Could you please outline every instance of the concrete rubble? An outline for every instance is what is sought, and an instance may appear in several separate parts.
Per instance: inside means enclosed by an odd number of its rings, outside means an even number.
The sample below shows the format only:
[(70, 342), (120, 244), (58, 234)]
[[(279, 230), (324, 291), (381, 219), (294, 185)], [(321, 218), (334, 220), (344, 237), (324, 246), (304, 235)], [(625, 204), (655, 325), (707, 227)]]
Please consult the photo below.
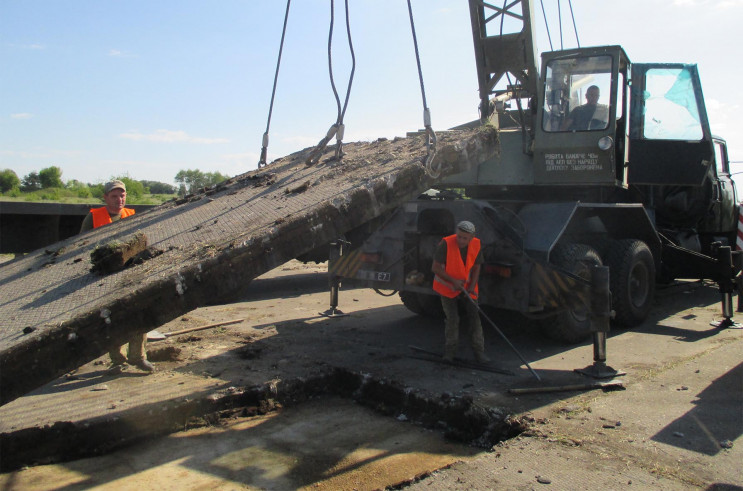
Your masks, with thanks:
[[(405, 138), (346, 144), (342, 161), (333, 160), (334, 147), (328, 147), (319, 162), (312, 167), (305, 164), (310, 148), (278, 160), (261, 169), (236, 176), (216, 186), (118, 222), (57, 243), (0, 266), (0, 403), (4, 404), (105, 353), (112, 345), (123, 344), (131, 334), (149, 331), (197, 307), (227, 301), (242, 293), (252, 279), (294, 258), (311, 251), (389, 211), (431, 187), (435, 180), (425, 172), (426, 149), (422, 135)], [(485, 127), (479, 129), (440, 133), (432, 166), (441, 169), (441, 177), (469, 169), (492, 156), (499, 149), (496, 129)], [(148, 246), (122, 270), (104, 276), (91, 271), (91, 251), (113, 242), (131, 243), (138, 234), (145, 234)]]

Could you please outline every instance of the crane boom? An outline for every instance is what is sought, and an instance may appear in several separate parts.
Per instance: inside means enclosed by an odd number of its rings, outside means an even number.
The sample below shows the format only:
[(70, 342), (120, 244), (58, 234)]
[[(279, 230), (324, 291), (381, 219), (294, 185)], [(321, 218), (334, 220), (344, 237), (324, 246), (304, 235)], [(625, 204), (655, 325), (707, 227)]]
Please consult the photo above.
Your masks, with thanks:
[[(516, 94), (523, 99), (537, 96), (539, 73), (536, 61), (536, 45), (532, 27), (533, 10), (530, 0), (515, 0), (501, 7), (497, 7), (479, 0), (469, 0), (469, 4), (480, 98), (481, 118), (484, 122), (492, 112), (489, 101), (492, 95), (498, 98), (507, 93)], [(520, 27), (512, 32), (504, 32), (506, 18), (515, 20)], [(509, 80), (509, 87), (495, 89), (504, 76)], [(514, 75), (515, 82), (511, 80), (510, 75)], [(508, 28), (513, 23), (509, 21)]]

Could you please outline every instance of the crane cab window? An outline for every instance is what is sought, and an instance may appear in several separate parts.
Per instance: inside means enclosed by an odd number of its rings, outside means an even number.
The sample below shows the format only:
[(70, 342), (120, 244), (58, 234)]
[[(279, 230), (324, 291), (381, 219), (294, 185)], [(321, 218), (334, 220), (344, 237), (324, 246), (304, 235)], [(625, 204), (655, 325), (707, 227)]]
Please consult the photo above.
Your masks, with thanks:
[(722, 175), (729, 174), (729, 165), (727, 160), (726, 149), (723, 143), (720, 141), (715, 140), (714, 143), (715, 158), (717, 174), (718, 176)]
[(666, 140), (693, 140), (697, 141), (703, 139), (703, 131), (691, 74), (688, 68), (659, 68), (648, 70), (645, 76), (645, 89), (642, 96), (644, 105), (643, 126), (643, 137), (647, 139)]
[(569, 131), (574, 132), (605, 130), (609, 126), (611, 90), (612, 58), (607, 56), (584, 57), (552, 60), (547, 64), (546, 73), (543, 115), (543, 130), (549, 132)]

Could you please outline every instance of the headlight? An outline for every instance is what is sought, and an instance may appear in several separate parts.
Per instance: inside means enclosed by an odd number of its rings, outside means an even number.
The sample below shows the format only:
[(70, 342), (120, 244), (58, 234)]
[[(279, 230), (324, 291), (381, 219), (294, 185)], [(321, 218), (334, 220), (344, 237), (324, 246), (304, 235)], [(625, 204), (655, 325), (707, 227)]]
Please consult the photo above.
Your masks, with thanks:
[(613, 139), (609, 136), (605, 136), (601, 138), (600, 138), (598, 142), (598, 145), (599, 149), (605, 151), (611, 149), (613, 145)]

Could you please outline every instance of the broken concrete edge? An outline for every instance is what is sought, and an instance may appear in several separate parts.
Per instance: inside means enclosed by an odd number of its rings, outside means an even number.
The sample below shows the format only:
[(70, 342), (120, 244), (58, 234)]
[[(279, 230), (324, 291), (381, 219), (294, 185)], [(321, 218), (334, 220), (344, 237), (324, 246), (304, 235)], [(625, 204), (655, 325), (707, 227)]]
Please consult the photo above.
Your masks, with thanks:
[(143, 232), (139, 231), (134, 234), (126, 238), (123, 242), (119, 240), (115, 240), (101, 245), (97, 245), (90, 254), (92, 266), (91, 271), (102, 275), (111, 273), (122, 270), (130, 259), (147, 249), (147, 237)]
[[(500, 154), (500, 141), (497, 128), (489, 122), (475, 129), (472, 137), (464, 141), (448, 142), (442, 141), (431, 163), (434, 168), (442, 166), (440, 178), (453, 174), (466, 171), (486, 160)], [(275, 176), (282, 171), (284, 167), (293, 167), (298, 165), (294, 162), (304, 162), (316, 147), (312, 146), (298, 151), (285, 157), (274, 160), (265, 167), (244, 173), (179, 198), (172, 199), (159, 206), (166, 207), (174, 207), (200, 200), (224, 191), (233, 192), (248, 186), (259, 187), (276, 185)], [(312, 185), (309, 181), (300, 184), (292, 183), (281, 185), (287, 194), (295, 193), (297, 188), (306, 189), (307, 184)], [(423, 133), (419, 136), (421, 152), (419, 160), (422, 170), (425, 159), (425, 137)], [(450, 130), (438, 132), (440, 138), (445, 135), (471, 131), (471, 130)], [(335, 145), (330, 145), (324, 150), (323, 155), (335, 152)], [(432, 185), (434, 180), (426, 176), (427, 185)], [(380, 138), (376, 142), (389, 140), (386, 138)], [(465, 163), (457, 166), (457, 161)], [(354, 145), (353, 141), (345, 145)]]
[[(271, 226), (263, 233), (257, 232), (241, 241), (233, 240), (224, 243), (202, 244), (191, 252), (198, 261), (196, 265), (178, 269), (186, 257), (171, 267), (172, 275), (161, 271), (162, 278), (124, 298), (117, 298), (115, 292), (108, 295), (103, 302), (86, 314), (50, 329), (38, 329), (0, 356), (0, 406), (7, 403), (102, 355), (113, 346), (124, 344), (132, 334), (148, 332), (200, 306), (228, 302), (240, 297), (252, 279), (341, 236), (353, 228), (354, 223), (346, 217), (353, 217), (357, 223), (364, 223), (416, 196), (431, 186), (434, 181), (420, 164), (406, 167), (392, 176), (388, 174), (358, 185), (340, 206), (329, 199), (319, 205), (311, 218), (315, 228), (315, 244), (296, 240), (296, 231), (307, 229), (306, 216), (301, 223), (288, 217), (284, 222)], [(497, 132), (492, 128), (482, 126), (471, 139), (441, 146), (434, 160), (442, 159), (442, 176), (462, 171), (487, 159), (497, 150)], [(126, 282), (126, 272), (137, 272), (135, 267), (118, 273), (123, 275), (120, 281)], [(210, 257), (210, 250), (220, 251), (220, 256)], [(106, 333), (100, 340), (102, 328)], [(227, 185), (222, 191), (230, 192)]]
[(256, 416), (297, 405), (314, 398), (333, 396), (348, 398), (381, 414), (443, 432), (448, 439), (490, 450), (498, 442), (518, 436), (528, 428), (527, 420), (510, 416), (498, 408), (486, 408), (474, 403), (471, 395), (432, 394), (404, 386), (394, 381), (374, 378), (366, 374), (335, 367), (329, 367), (325, 370), (309, 376), (290, 380), (270, 382), (252, 387), (226, 387), (130, 409), (113, 415), (75, 422), (59, 422), (41, 427), (26, 428), (0, 434), (0, 472), (9, 472), (25, 466), (62, 462), (100, 455), (155, 437), (202, 426), (217, 426), (227, 418)]

